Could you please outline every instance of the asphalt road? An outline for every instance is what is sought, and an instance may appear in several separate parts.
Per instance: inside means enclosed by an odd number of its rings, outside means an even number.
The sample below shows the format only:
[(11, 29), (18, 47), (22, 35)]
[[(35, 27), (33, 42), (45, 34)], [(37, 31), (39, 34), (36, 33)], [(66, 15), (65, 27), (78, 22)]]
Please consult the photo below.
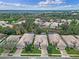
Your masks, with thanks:
[(21, 56), (22, 57), (0, 57), (0, 59), (79, 59), (78, 57), (76, 58), (70, 58), (58, 57), (43, 57), (33, 56), (29, 56), (25, 57)]

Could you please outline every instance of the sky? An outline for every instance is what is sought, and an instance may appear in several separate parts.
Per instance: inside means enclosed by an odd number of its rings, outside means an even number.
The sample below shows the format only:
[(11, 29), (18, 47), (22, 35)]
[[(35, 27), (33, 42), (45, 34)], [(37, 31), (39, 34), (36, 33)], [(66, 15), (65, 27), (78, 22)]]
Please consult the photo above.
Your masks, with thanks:
[(0, 10), (79, 10), (79, 0), (0, 0)]

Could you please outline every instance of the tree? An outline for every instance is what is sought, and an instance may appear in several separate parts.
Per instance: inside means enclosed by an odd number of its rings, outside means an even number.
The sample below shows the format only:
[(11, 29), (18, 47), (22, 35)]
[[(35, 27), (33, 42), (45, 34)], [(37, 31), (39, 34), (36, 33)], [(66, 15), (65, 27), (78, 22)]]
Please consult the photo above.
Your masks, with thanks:
[(12, 51), (14, 47), (16, 47), (17, 42), (14, 40), (5, 40), (2, 45), (2, 48), (10, 52), (11, 51)]
[(61, 34), (65, 34), (78, 35), (79, 33), (79, 24), (76, 20), (72, 20), (72, 21), (69, 25), (67, 24), (63, 24), (61, 27), (60, 35)]
[(7, 28), (3, 30), (3, 33), (9, 35), (15, 35), (16, 33), (16, 31), (15, 30), (10, 28)]

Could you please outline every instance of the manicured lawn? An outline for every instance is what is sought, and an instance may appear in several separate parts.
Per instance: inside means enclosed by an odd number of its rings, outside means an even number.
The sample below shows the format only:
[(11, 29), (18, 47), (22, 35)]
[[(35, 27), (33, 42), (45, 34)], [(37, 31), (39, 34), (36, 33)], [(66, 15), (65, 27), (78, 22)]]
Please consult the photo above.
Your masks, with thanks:
[(29, 45), (23, 49), (22, 53), (25, 53), (34, 54), (32, 53), (37, 54), (41, 54), (41, 51), (37, 48), (34, 47), (34, 45)]
[(0, 54), (4, 51), (1, 47), (0, 49)]
[(67, 53), (70, 54), (75, 54), (79, 55), (79, 51), (78, 51), (73, 48), (66, 48)]
[(60, 51), (58, 49), (57, 50), (55, 46), (52, 46), (52, 44), (49, 44), (48, 49), (48, 53), (51, 54), (60, 54)]

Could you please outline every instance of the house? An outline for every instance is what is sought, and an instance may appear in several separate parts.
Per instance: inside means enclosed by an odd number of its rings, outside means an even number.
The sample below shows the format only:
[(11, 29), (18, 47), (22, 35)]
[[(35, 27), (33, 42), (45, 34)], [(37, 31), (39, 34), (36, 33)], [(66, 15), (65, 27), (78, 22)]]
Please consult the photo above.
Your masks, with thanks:
[(48, 56), (47, 48), (48, 46), (47, 36), (42, 34), (40, 35), (36, 35), (35, 38), (34, 45), (36, 48), (40, 48), (41, 50), (41, 56)]
[(56, 22), (52, 22), (50, 26), (51, 30), (52, 29), (58, 28), (59, 24)]
[(19, 21), (13, 24), (21, 24), (26, 22), (26, 20), (21, 20), (23, 21)]
[(77, 34), (76, 37), (77, 40), (76, 49), (79, 50), (79, 36)]
[(17, 45), (17, 44), (19, 41), (21, 37), (21, 35), (11, 35), (7, 37), (6, 40), (7, 44), (6, 42), (7, 46), (10, 44), (12, 44), (9, 46), (12, 46)]
[(5, 27), (6, 22), (4, 21), (0, 21), (0, 26)]
[(46, 22), (41, 25), (45, 28), (49, 27), (51, 23), (50, 22)]
[(59, 41), (58, 45), (57, 43), (57, 48), (59, 48), (61, 50), (65, 50), (65, 49), (67, 46), (60, 36), (61, 35), (58, 35)]
[(32, 44), (34, 38), (34, 34), (30, 33), (25, 33), (21, 38), (17, 45), (17, 48), (24, 48), (25, 46), (26, 44), (26, 46), (30, 44)]
[(36, 35), (35, 38), (34, 43), (34, 45), (36, 48), (40, 48), (40, 44), (44, 41), (41, 40), (41, 36), (40, 35)]
[(50, 18), (50, 22), (53, 22), (55, 20), (51, 19)]
[(69, 24), (73, 21), (70, 19), (67, 20), (68, 24)]
[(43, 23), (41, 19), (40, 18), (36, 18), (38, 19), (35, 19), (34, 23), (36, 24), (40, 24), (41, 25)]
[(66, 44), (64, 43), (59, 34), (57, 34), (53, 33), (55, 34), (50, 34), (48, 35), (49, 39), (49, 41), (52, 45), (56, 45), (57, 47), (58, 48), (64, 50), (66, 48)]
[(0, 33), (0, 43), (5, 39), (7, 35)]
[(20, 40), (21, 36), (22, 35), (9, 35), (11, 36), (7, 37), (6, 41), (13, 41), (18, 42)]
[(6, 48), (4, 49), (10, 48), (11, 49), (12, 48), (13, 50), (14, 46), (15, 48), (17, 44), (21, 37), (20, 35), (11, 35), (7, 37), (5, 41), (4, 39), (1, 43), (2, 47)]
[(6, 36), (5, 34), (0, 33), (0, 39)]
[(38, 48), (39, 48), (43, 49), (41, 48), (47, 48), (48, 44), (47, 37), (46, 35), (36, 35), (35, 37), (34, 46)]
[(46, 35), (41, 35), (41, 37), (42, 43), (40, 45), (42, 50), (43, 49), (45, 48), (46, 50), (48, 46), (48, 42), (47, 37)]
[(62, 24), (63, 22), (67, 22), (67, 20), (65, 19), (61, 19)]
[(76, 38), (71, 35), (62, 35), (62, 37), (65, 42), (69, 48), (74, 48), (74, 44), (76, 44)]
[(29, 34), (25, 34), (24, 37), (24, 43), (28, 44), (26, 45), (32, 44), (34, 38), (34, 34), (30, 34), (29, 32)]
[(59, 43), (59, 40), (56, 36), (56, 34), (48, 34), (49, 42), (53, 45), (57, 45), (55, 44)]
[(7, 23), (9, 22), (4, 21), (0, 21), (0, 26), (5, 27), (11, 27), (12, 29), (13, 25)]

